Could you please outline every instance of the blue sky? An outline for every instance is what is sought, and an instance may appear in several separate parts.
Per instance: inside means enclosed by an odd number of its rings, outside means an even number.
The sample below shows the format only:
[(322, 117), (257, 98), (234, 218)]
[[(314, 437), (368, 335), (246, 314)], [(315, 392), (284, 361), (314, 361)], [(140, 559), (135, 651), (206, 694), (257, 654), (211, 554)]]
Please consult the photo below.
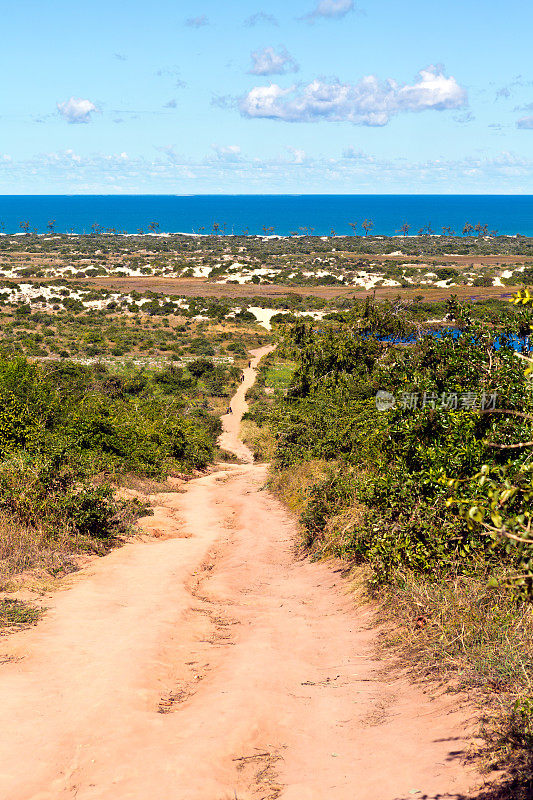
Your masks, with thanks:
[(530, 52), (533, 6), (517, 1), (450, 0), (440, 4), (419, 0), (362, 0), (360, 5), (350, 0), (234, 0), (230, 3), (208, 0), (194, 2), (93, 0), (89, 2), (20, 0), (3, 8), (3, 84), (0, 96), (0, 193), (109, 193), (533, 193), (533, 65)]

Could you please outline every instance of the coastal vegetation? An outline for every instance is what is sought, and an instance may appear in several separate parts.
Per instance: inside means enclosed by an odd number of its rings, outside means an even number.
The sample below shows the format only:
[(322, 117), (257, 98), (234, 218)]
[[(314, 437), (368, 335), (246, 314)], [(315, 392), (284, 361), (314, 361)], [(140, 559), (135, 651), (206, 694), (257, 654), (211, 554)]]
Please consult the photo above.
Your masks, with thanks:
[(322, 286), (375, 288), (398, 287), (405, 289), (421, 287), (521, 285), (532, 277), (533, 241), (530, 237), (486, 235), (480, 223), (478, 234), (473, 228), (463, 236), (448, 233), (436, 236), (426, 230), (414, 236), (385, 237), (372, 235), (372, 227), (353, 236), (320, 236), (300, 234), (286, 237), (211, 234), (207, 235), (161, 234), (156, 230), (142, 235), (120, 235), (104, 232), (98, 227), (88, 235), (62, 234), (51, 231), (46, 236), (28, 233), (0, 236), (0, 277), (15, 279), (45, 279), (60, 278), (96, 281), (110, 277), (124, 279), (128, 278), (207, 279), (221, 284), (244, 285)]

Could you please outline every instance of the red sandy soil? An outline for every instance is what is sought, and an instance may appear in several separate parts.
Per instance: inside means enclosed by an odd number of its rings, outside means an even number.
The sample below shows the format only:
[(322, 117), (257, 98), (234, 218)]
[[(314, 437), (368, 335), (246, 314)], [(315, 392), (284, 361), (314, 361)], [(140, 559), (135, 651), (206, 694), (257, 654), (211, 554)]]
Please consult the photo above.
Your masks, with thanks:
[(296, 522), (265, 489), (266, 467), (258, 464), (237, 437), (245, 390), (255, 379), (251, 368), (232, 403), (233, 415), (225, 417), (222, 444), (243, 459), (243, 463), (220, 465), (217, 472), (188, 482), (180, 491), (154, 495), (158, 528), (136, 540), (94, 562), (69, 579), (63, 590), (43, 599), (48, 611), (37, 627), (3, 637), (0, 647), (0, 797), (4, 800), (302, 800), (399, 800), (464, 797), (482, 781), (462, 759), (471, 745), (472, 713), (456, 697), (413, 685), (376, 658), (371, 608), (356, 605), (338, 566), (326, 563), (313, 564), (295, 554)]
[(150, 291), (157, 293), (191, 297), (249, 299), (254, 297), (275, 298), (289, 297), (295, 295), (324, 298), (329, 300), (337, 298), (362, 298), (374, 295), (379, 299), (401, 297), (408, 301), (420, 295), (427, 301), (445, 299), (455, 294), (461, 299), (473, 298), (482, 299), (508, 297), (523, 287), (519, 286), (491, 287), (455, 286), (445, 288), (430, 286), (415, 287), (408, 290), (397, 287), (376, 287), (375, 291), (360, 287), (348, 286), (293, 286), (270, 284), (230, 284), (210, 282), (204, 279), (188, 279), (145, 277), (121, 278), (107, 277), (103, 278), (84, 279), (83, 283), (124, 292), (137, 291), (141, 292)]

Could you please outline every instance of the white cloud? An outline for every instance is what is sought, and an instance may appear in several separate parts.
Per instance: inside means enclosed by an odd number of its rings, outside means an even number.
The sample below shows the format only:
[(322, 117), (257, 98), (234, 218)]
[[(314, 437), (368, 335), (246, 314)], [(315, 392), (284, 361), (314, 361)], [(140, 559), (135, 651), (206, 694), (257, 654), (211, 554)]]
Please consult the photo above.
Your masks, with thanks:
[(421, 71), (412, 85), (401, 85), (391, 79), (380, 82), (376, 76), (371, 75), (363, 78), (356, 84), (323, 81), (317, 79), (307, 85), (285, 89), (276, 84), (255, 87), (239, 100), (240, 115), (251, 118), (268, 118), (290, 122), (347, 121), (357, 125), (378, 126), (386, 125), (392, 116), (404, 112), (418, 112), (426, 110), (441, 110), (463, 108), (467, 103), (467, 92), (457, 82), (454, 77), (446, 77), (440, 67), (431, 66)]
[(97, 111), (96, 107), (90, 100), (72, 97), (67, 101), (57, 104), (57, 108), (59, 113), (68, 123), (73, 124), (86, 123), (90, 122), (92, 113)]
[(291, 145), (287, 147), (288, 152), (292, 154), (292, 163), (297, 165), (304, 164), (307, 159), (307, 155), (305, 150), (292, 147)]
[(199, 28), (208, 25), (209, 21), (206, 15), (202, 15), (195, 17), (186, 19), (185, 25), (189, 27)]
[(241, 150), (240, 146), (236, 145), (230, 145), (224, 146), (216, 145), (212, 145), (212, 148), (215, 152), (217, 159), (221, 161), (230, 162), (236, 162), (241, 160)]
[(277, 26), (279, 25), (278, 20), (271, 14), (267, 13), (263, 11), (260, 11), (250, 16), (243, 22), (246, 27), (253, 27), (258, 24), (263, 23), (268, 23)]
[(341, 18), (345, 16), (349, 13), (355, 11), (355, 5), (354, 0), (320, 0), (314, 10), (307, 14), (302, 19), (312, 20), (318, 18)]
[(43, 153), (24, 160), (13, 160), (0, 156), (0, 189), (7, 194), (15, 185), (21, 194), (54, 192), (59, 194), (82, 193), (95, 194), (108, 192), (109, 186), (119, 193), (175, 193), (178, 186), (183, 193), (211, 193), (223, 185), (228, 192), (265, 194), (265, 188), (283, 193), (299, 193), (304, 185), (307, 192), (325, 193), (341, 191), (371, 193), (385, 189), (397, 192), (405, 191), (405, 186), (421, 193), (463, 192), (476, 193), (488, 190), (503, 193), (529, 193), (533, 184), (533, 159), (503, 151), (486, 158), (477, 154), (453, 160), (439, 159), (412, 161), (402, 157), (388, 159), (349, 148), (339, 157), (315, 157), (290, 148), (284, 154), (267, 158), (251, 158), (241, 153), (237, 145), (215, 146), (212, 157), (196, 160), (178, 154), (172, 145), (157, 147), (153, 158), (123, 153), (98, 153), (81, 155), (71, 150), (54, 153)]
[(519, 119), (516, 123), (516, 127), (525, 130), (529, 130), (533, 129), (533, 116), (528, 116), (530, 117), (526, 117)]
[(262, 75), (285, 74), (289, 72), (297, 72), (299, 67), (296, 61), (288, 52), (285, 47), (280, 47), (277, 52), (273, 47), (266, 47), (262, 50), (252, 52), (251, 56), (253, 64), (249, 74)]

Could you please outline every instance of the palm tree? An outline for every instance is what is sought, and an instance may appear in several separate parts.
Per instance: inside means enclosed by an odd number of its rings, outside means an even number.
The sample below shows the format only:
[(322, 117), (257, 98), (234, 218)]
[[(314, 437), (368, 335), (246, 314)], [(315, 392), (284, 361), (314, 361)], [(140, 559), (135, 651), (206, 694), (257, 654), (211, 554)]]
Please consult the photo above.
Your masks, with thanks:
[(369, 219), (365, 219), (362, 223), (362, 227), (365, 231), (365, 235), (367, 236), (374, 226), (374, 225), (373, 221)]

